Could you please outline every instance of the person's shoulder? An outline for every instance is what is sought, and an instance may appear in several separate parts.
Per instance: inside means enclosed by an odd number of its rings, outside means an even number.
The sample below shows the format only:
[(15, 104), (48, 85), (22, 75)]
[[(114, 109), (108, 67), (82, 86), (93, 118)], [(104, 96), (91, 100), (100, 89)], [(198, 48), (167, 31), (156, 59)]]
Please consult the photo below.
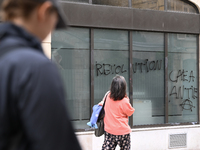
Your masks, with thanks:
[(42, 51), (32, 48), (28, 47), (20, 47), (22, 48), (18, 47), (20, 48), (16, 48), (16, 50), (13, 50), (4, 56), (5, 60), (6, 61), (11, 64), (20, 65), (24, 66), (31, 65), (32, 67), (37, 66), (41, 66), (43, 64), (51, 64), (51, 61), (46, 57)]
[(44, 74), (49, 73), (56, 74), (58, 70), (57, 69), (55, 65), (44, 55), (44, 53), (39, 50), (27, 47), (28, 48), (24, 47), (23, 48), (19, 48), (10, 52), (4, 56), (3, 55), (3, 59), (0, 62), (0, 69), (3, 70), (11, 71), (17, 75), (21, 75), (25, 73), (26, 71), (26, 74), (36, 75), (40, 73)]
[[(43, 52), (37, 49), (32, 48), (28, 47), (20, 47), (22, 48), (18, 48), (16, 51), (12, 51), (14, 52), (13, 55), (14, 55), (16, 59), (24, 61), (26, 60), (29, 61), (34, 61), (36, 64), (39, 60), (39, 62), (43, 61), (41, 62), (45, 61), (45, 63), (48, 59), (44, 54)], [(36, 59), (37, 61), (37, 62), (35, 61)]]
[(130, 100), (128, 96), (125, 96), (122, 101), (125, 103), (130, 103)]

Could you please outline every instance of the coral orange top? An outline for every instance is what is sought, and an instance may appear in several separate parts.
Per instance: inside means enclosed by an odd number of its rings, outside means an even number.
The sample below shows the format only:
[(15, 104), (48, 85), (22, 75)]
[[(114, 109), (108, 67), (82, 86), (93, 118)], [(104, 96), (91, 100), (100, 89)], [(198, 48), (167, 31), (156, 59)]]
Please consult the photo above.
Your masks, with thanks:
[(132, 115), (134, 113), (135, 109), (131, 106), (130, 101), (128, 97), (124, 97), (122, 100), (114, 101), (114, 100), (110, 98), (110, 92), (107, 97), (106, 102), (104, 107), (105, 111), (104, 124), (104, 130), (109, 133), (115, 135), (122, 135), (129, 134), (131, 131), (131, 129), (129, 125), (128, 124), (128, 117)]

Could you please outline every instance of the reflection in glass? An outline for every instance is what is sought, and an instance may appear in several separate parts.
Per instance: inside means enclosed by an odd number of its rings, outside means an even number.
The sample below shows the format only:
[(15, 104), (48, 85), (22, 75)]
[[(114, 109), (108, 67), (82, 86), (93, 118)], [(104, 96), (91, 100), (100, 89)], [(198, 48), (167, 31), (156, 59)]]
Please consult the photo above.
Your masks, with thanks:
[(197, 55), (197, 37), (196, 35), (184, 34), (169, 34), (168, 55), (168, 95), (169, 105), (168, 103), (169, 122), (173, 123), (176, 122), (197, 122), (198, 118), (198, 94), (197, 90), (198, 84)]
[(128, 7), (128, 0), (92, 0), (93, 5), (94, 4), (107, 5), (115, 6)]
[(89, 55), (90, 57), (89, 48), (89, 29), (71, 28), (66, 31), (65, 30), (61, 31), (57, 31), (52, 34), (52, 59), (57, 65), (63, 78), (63, 81), (66, 89), (67, 99), (66, 101), (69, 112), (71, 116), (72, 121), (74, 124), (76, 129), (87, 128), (86, 124), (90, 118), (90, 75), (89, 64), (90, 60)]
[[(129, 72), (128, 66), (129, 67), (128, 63), (129, 58), (128, 45), (128, 31), (112, 30), (95, 29), (94, 32), (94, 85), (94, 102), (95, 104), (99, 103), (102, 99), (105, 93), (109, 90), (112, 79), (116, 74), (124, 76), (127, 82), (127, 86), (128, 86), (129, 86), (129, 80), (128, 76)], [(127, 87), (127, 94), (128, 94), (129, 88)]]
[(190, 13), (197, 13), (197, 10), (194, 8), (195, 7), (181, 0), (168, 0), (168, 8), (167, 9), (171, 11), (176, 11)]
[(132, 0), (132, 6), (133, 8), (146, 9), (157, 10), (164, 11), (164, 0)]
[(131, 33), (133, 33), (133, 66), (132, 64), (133, 70), (133, 106), (136, 110), (133, 116), (133, 125), (159, 124), (164, 123), (164, 66), (164, 34), (160, 33), (143, 32), (135, 31)]

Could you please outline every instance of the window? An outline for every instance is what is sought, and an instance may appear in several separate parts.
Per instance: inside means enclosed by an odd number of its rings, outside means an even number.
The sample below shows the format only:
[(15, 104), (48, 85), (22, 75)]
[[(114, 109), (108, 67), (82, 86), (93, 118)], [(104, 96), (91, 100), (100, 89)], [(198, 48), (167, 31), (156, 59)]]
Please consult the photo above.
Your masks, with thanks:
[(144, 9), (148, 9), (157, 10), (164, 11), (164, 0), (132, 0), (132, 7), (135, 8)]
[(66, 103), (67, 101), (67, 106), (73, 122), (75, 126), (75, 128), (79, 129), (87, 127), (86, 123), (89, 121), (90, 117), (90, 75), (89, 64), (90, 60), (89, 45), (89, 29), (77, 28), (71, 28), (66, 31), (57, 31), (52, 34), (52, 59), (57, 65), (63, 78), (63, 80), (66, 90), (67, 98)]
[(132, 45), (133, 49), (132, 57), (133, 59), (133, 78), (132, 76), (133, 84), (133, 106), (136, 110), (133, 116), (133, 125), (155, 124), (159, 124), (164, 123), (165, 98), (164, 91), (165, 88), (164, 83), (164, 33), (143, 32), (135, 31), (133, 33), (132, 31), (133, 39)]
[[(115, 30), (111, 30), (95, 29), (94, 32), (94, 62), (95, 60), (94, 69), (95, 67), (94, 74), (94, 102), (95, 104), (99, 103), (102, 99), (102, 96), (109, 90), (112, 79), (116, 74), (124, 76), (128, 84), (129, 79), (128, 74), (129, 76), (129, 70), (128, 66), (129, 58), (129, 54), (128, 47), (129, 49), (128, 40), (128, 31)], [(129, 89), (127, 86), (127, 93)]]
[(198, 11), (194, 5), (187, 3), (185, 2), (187, 1), (179, 0), (168, 0), (168, 5), (167, 10), (171, 11), (175, 11), (189, 13), (197, 13)]
[[(189, 13), (197, 13), (198, 11), (198, 10), (195, 5), (194, 5), (191, 3), (187, 1), (181, 0), (132, 0), (132, 8), (147, 9), (163, 11), (165, 10), (170, 11), (175, 11)], [(167, 2), (166, 4), (165, 6), (165, 2)], [(165, 9), (166, 8), (168, 9)]]
[[(63, 77), (63, 81), (66, 87), (67, 97), (67, 104), (72, 117), (72, 121), (75, 125), (76, 129), (80, 129), (87, 128), (86, 124), (89, 120), (91, 113), (91, 103), (97, 104), (101, 101), (105, 93), (109, 90), (112, 79), (116, 74), (124, 76), (127, 82), (127, 93), (133, 106), (136, 110), (132, 117), (133, 122), (129, 122), (134, 126), (141, 125), (152, 125), (170, 123), (179, 123), (198, 122), (198, 75), (197, 44), (197, 35), (187, 34), (179, 34), (137, 31), (100, 29), (93, 29), (93, 39), (90, 40), (90, 29), (84, 28), (71, 28), (67, 31), (58, 31), (52, 34), (52, 58), (58, 66)], [(130, 40), (129, 35), (132, 35), (132, 49), (130, 49)], [(95, 99), (91, 99), (90, 94), (93, 90)], [(94, 45), (94, 50), (89, 48), (89, 44)], [(94, 78), (91, 81), (90, 77), (91, 70)], [(164, 40), (165, 34), (168, 35), (168, 40)], [(132, 96), (129, 92), (130, 87), (132, 87)], [(129, 64), (132, 57), (132, 69)], [(94, 59), (93, 64), (91, 64), (90, 59)], [(92, 65), (94, 69), (92, 71), (89, 65)], [(164, 113), (167, 108), (168, 114)], [(132, 76), (130, 76), (130, 71), (132, 71)], [(164, 46), (167, 45), (168, 49)], [(89, 43), (93, 41), (95, 43)]]
[(186, 34), (169, 34), (168, 41), (168, 93), (169, 101), (168, 105), (169, 115), (169, 121), (170, 123), (179, 122), (177, 123), (184, 122), (198, 122), (198, 71), (197, 66), (198, 68), (197, 53), (197, 37), (196, 35)]
[(129, 5), (129, 1), (127, 0), (92, 0), (93, 5), (94, 4), (107, 5), (115, 6), (128, 7)]

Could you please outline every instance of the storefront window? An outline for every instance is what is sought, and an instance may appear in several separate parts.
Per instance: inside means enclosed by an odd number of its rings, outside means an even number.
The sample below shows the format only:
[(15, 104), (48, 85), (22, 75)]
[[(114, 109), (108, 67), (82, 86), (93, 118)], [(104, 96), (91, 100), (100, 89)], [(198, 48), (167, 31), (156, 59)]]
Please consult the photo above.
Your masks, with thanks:
[(164, 0), (132, 0), (132, 8), (146, 9), (157, 10), (164, 11)]
[[(63, 78), (63, 81), (66, 87), (67, 99), (66, 101), (71, 117), (76, 129), (81, 129), (88, 128), (86, 124), (89, 120), (91, 115), (91, 103), (98, 104), (102, 99), (105, 93), (109, 90), (112, 79), (115, 75), (120, 75), (124, 76), (127, 82), (127, 93), (130, 98), (129, 92), (130, 86), (132, 87), (133, 99), (130, 99), (136, 111), (133, 115), (133, 121), (129, 124), (138, 125), (146, 125), (172, 123), (179, 123), (198, 122), (198, 60), (197, 53), (198, 49), (197, 42), (197, 35), (187, 34), (177, 34), (167, 33), (168, 37), (164, 43), (164, 33), (121, 30), (97, 29), (92, 30), (85, 28), (76, 28), (72, 27), (66, 31), (57, 31), (52, 34), (52, 59), (57, 65)], [(129, 33), (132, 34), (132, 55), (130, 57)], [(92, 77), (90, 80), (91, 70), (90, 65), (94, 68)], [(94, 99), (91, 100), (90, 93), (94, 91)], [(132, 69), (129, 61), (132, 57)], [(90, 35), (94, 38), (90, 41)], [(128, 82), (132, 79), (132, 85)], [(168, 110), (168, 114), (165, 114), (165, 110)], [(130, 72), (133, 76), (130, 77)], [(167, 117), (168, 122), (165, 121)], [(93, 41), (95, 43), (89, 43)]]
[(66, 31), (57, 31), (52, 34), (52, 59), (57, 65), (63, 78), (63, 80), (66, 90), (67, 98), (66, 103), (67, 101), (67, 106), (73, 123), (77, 129), (88, 127), (86, 125), (90, 117), (90, 74), (89, 65), (90, 61), (89, 42), (89, 29), (77, 28), (71, 28)]
[(169, 34), (168, 51), (168, 94), (169, 104), (168, 108), (169, 112), (169, 121), (170, 123), (179, 122), (177, 123), (184, 122), (197, 122), (198, 120), (198, 71), (197, 66), (198, 68), (197, 53), (197, 37), (196, 35), (184, 34)]
[[(115, 30), (111, 30), (95, 29), (94, 32), (94, 85), (94, 102), (95, 104), (99, 103), (102, 99), (105, 93), (109, 90), (112, 79), (116, 74), (124, 76), (127, 82), (127, 87), (129, 84), (129, 77), (128, 79), (129, 71), (129, 64), (128, 66), (129, 58), (129, 54), (128, 47), (129, 49), (128, 40), (128, 31)], [(127, 93), (128, 95), (129, 88), (128, 86), (127, 89)]]
[(129, 5), (128, 0), (92, 0), (93, 5), (94, 4), (107, 5), (115, 6), (128, 7)]
[(187, 12), (185, 13), (197, 13), (197, 11), (194, 6), (191, 5), (181, 0), (168, 0), (168, 8), (166, 8), (170, 11)]
[(165, 89), (164, 82), (164, 33), (143, 32), (135, 31), (132, 32), (133, 36), (133, 66), (132, 64), (133, 70), (133, 78), (132, 76), (133, 84), (133, 106), (136, 110), (133, 116), (133, 125), (159, 124), (164, 123), (164, 109), (165, 111), (164, 104), (165, 100), (164, 89)]

